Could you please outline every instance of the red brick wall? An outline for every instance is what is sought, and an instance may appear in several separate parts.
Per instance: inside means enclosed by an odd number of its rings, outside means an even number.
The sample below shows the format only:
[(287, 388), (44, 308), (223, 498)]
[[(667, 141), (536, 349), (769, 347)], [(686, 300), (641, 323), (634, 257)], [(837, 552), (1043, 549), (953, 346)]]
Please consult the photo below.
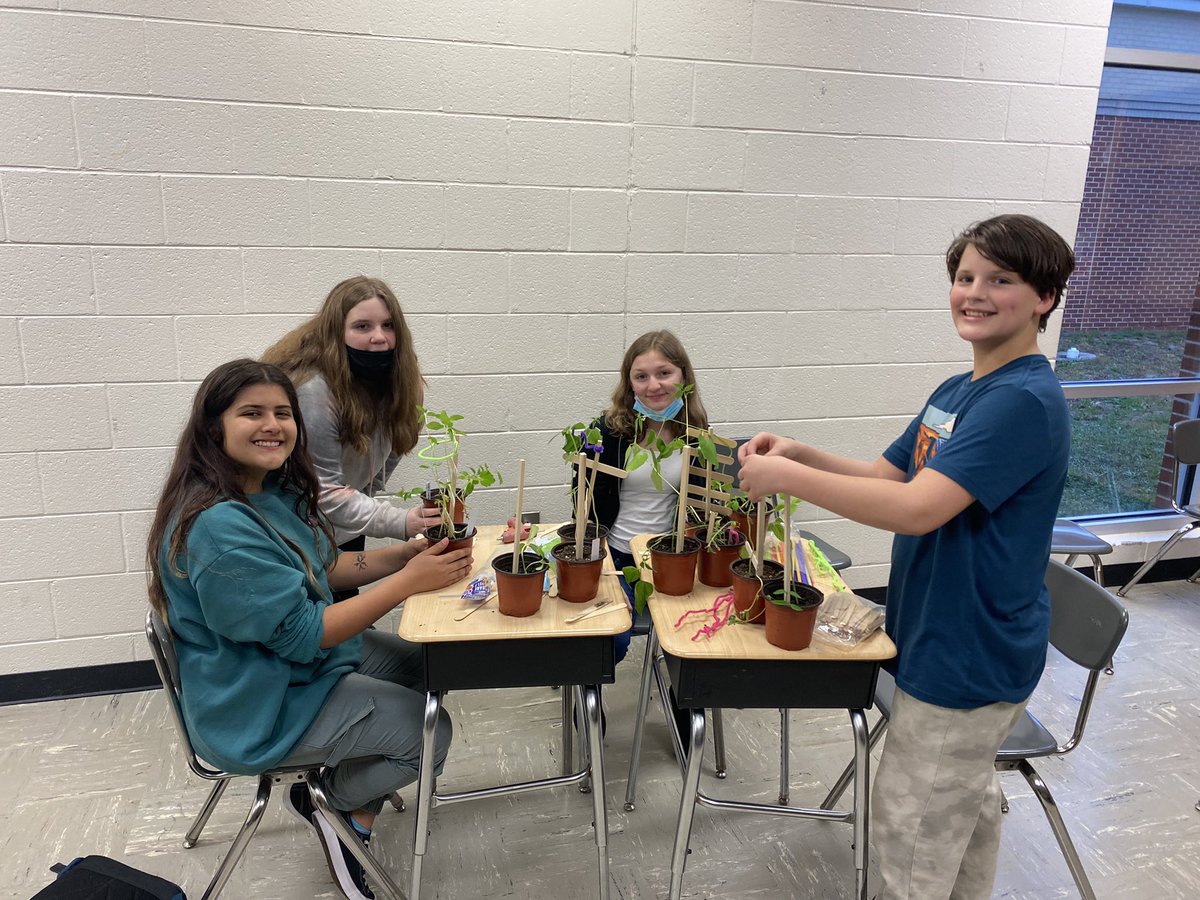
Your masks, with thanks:
[(1200, 121), (1097, 116), (1076, 239), (1077, 270), (1071, 280), (1062, 323), (1065, 329), (1186, 328), (1191, 320), (1200, 280)]

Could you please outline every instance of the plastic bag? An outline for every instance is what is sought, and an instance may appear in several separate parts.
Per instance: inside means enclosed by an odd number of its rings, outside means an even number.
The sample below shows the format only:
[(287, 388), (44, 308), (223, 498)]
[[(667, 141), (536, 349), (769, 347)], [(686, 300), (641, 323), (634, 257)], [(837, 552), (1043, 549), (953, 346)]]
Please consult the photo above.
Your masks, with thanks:
[(859, 596), (848, 590), (827, 594), (819, 610), (816, 632), (823, 639), (845, 646), (855, 646), (869, 637), (884, 624), (884, 607)]

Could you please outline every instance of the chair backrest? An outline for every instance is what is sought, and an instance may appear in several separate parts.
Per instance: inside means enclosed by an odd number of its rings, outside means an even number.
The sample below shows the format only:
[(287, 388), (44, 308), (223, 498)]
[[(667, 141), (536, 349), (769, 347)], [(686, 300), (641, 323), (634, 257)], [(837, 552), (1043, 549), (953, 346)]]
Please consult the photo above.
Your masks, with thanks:
[(1191, 465), (1200, 464), (1200, 419), (1193, 418), (1177, 422), (1172, 427), (1172, 443), (1177, 463), (1181, 465)]
[(1080, 666), (1096, 671), (1107, 667), (1124, 635), (1128, 624), (1128, 613), (1122, 604), (1108, 591), (1091, 579), (1055, 560), (1050, 560), (1045, 579), (1049, 594), (1051, 609), (1050, 642), (1065, 656)]
[(154, 663), (168, 700), (168, 708), (181, 741), (189, 768), (198, 776), (209, 779), (218, 779), (228, 777), (227, 773), (204, 765), (197, 756), (192, 746), (182, 714), (181, 685), (178, 660), (169, 627), (157, 612), (151, 608), (147, 614), (145, 630)]

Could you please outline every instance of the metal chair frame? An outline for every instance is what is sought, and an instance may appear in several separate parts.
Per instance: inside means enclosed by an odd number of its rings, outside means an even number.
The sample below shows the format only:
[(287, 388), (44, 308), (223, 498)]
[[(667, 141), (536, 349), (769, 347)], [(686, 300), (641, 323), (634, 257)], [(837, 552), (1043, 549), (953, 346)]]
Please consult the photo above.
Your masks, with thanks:
[(1103, 564), (1100, 556), (1110, 554), (1113, 550), (1112, 545), (1083, 526), (1068, 519), (1060, 518), (1055, 520), (1052, 540), (1051, 555), (1066, 555), (1065, 565), (1072, 568), (1079, 555), (1087, 555), (1092, 560), (1094, 581), (1099, 584), (1104, 585)]
[[(404, 895), (345, 822), (329, 805), (319, 781), (320, 766), (284, 766), (259, 773), (257, 791), (243, 824), (202, 896), (202, 900), (213, 900), (221, 893), (259, 825), (274, 786), (306, 783), (311, 798), (341, 839), (364, 867), (378, 890), (398, 900), (404, 900)], [(182, 715), (179, 667), (170, 631), (161, 617), (153, 609), (147, 613), (145, 629), (153, 660), (166, 695), (171, 719), (176, 729), (187, 765), (194, 775), (215, 783), (184, 838), (183, 846), (189, 849), (194, 847), (230, 781), (238, 775), (207, 766), (195, 753)]]
[[(1086, 900), (1095, 900), (1095, 895), (1051, 792), (1032, 765), (1029, 759), (1064, 755), (1074, 749), (1082, 740), (1100, 676), (1125, 634), (1129, 618), (1126, 609), (1103, 587), (1058, 561), (1051, 560), (1047, 570), (1046, 583), (1049, 590), (1052, 613), (1049, 642), (1069, 660), (1089, 670), (1087, 680), (1079, 702), (1070, 738), (1061, 744), (1028, 710), (999, 749), (995, 763), (997, 772), (1018, 770), (1029, 784), (1043, 809), (1080, 894)], [(895, 689), (894, 679), (882, 670), (876, 690), (876, 705), (882, 714), (868, 735), (868, 747), (873, 748), (886, 731)], [(854, 768), (851, 764), (841, 774), (822, 805), (822, 809), (832, 809), (850, 782)], [(1007, 800), (1003, 800), (1002, 809), (1007, 812)]]
[[(1182, 538), (1200, 525), (1200, 504), (1180, 505), (1180, 477), (1184, 467), (1200, 464), (1200, 419), (1193, 418), (1177, 422), (1171, 426), (1170, 432), (1174, 455), (1174, 466), (1171, 491), (1171, 505), (1175, 512), (1189, 519), (1164, 542), (1153, 556), (1142, 564), (1125, 584), (1116, 591), (1117, 596), (1125, 597), (1128, 591), (1139, 582), (1150, 569)], [(1186, 580), (1193, 584), (1200, 575), (1200, 568)]]

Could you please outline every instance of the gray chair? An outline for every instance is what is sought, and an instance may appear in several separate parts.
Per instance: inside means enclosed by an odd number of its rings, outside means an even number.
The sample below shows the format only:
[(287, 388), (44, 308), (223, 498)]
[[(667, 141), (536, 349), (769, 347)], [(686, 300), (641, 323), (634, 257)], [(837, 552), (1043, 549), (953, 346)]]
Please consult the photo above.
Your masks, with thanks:
[[(220, 894), (258, 827), (274, 786), (306, 782), (312, 801), (324, 814), (341, 839), (365, 867), (375, 886), (382, 893), (402, 900), (404, 895), (339, 815), (330, 808), (319, 782), (320, 766), (292, 766), (273, 769), (258, 774), (258, 789), (245, 820), (200, 900), (211, 900)], [(170, 631), (160, 616), (152, 609), (147, 615), (145, 628), (153, 659), (168, 702), (168, 706), (188, 767), (199, 777), (215, 783), (184, 839), (183, 846), (189, 849), (194, 846), (231, 779), (238, 776), (208, 766), (198, 758), (191, 743), (182, 714), (179, 666)]]
[(1092, 562), (1094, 579), (1098, 584), (1104, 585), (1103, 568), (1100, 556), (1110, 554), (1113, 550), (1112, 545), (1082, 526), (1068, 519), (1059, 518), (1054, 522), (1051, 553), (1055, 555), (1066, 555), (1065, 565), (1071, 568), (1079, 555), (1089, 556)]
[[(1095, 895), (1053, 797), (1029, 760), (1061, 755), (1072, 751), (1082, 740), (1101, 672), (1108, 663), (1125, 634), (1129, 616), (1122, 604), (1100, 585), (1057, 561), (1051, 559), (1045, 576), (1051, 607), (1050, 643), (1065, 657), (1088, 670), (1087, 681), (1079, 698), (1072, 735), (1062, 744), (1027, 710), (1000, 747), (994, 764), (998, 772), (1017, 770), (1023, 775), (1041, 804), (1081, 896), (1093, 900)], [(894, 700), (895, 682), (887, 672), (881, 670), (874, 701), (882, 716), (869, 733), (869, 746), (874, 746), (885, 732)], [(822, 809), (832, 809), (851, 781), (853, 769), (852, 763), (843, 772), (822, 805)], [(1008, 811), (1006, 799), (1001, 809)]]
[[(1187, 522), (1176, 530), (1164, 543), (1152, 557), (1142, 564), (1127, 583), (1117, 590), (1117, 595), (1122, 597), (1184, 536), (1200, 525), (1200, 504), (1180, 505), (1181, 474), (1184, 468), (1200, 463), (1200, 419), (1186, 419), (1171, 426), (1170, 433), (1174, 456), (1174, 467), (1171, 491), (1171, 505), (1175, 512), (1188, 518)], [(1186, 580), (1194, 583), (1200, 573), (1199, 569)]]

